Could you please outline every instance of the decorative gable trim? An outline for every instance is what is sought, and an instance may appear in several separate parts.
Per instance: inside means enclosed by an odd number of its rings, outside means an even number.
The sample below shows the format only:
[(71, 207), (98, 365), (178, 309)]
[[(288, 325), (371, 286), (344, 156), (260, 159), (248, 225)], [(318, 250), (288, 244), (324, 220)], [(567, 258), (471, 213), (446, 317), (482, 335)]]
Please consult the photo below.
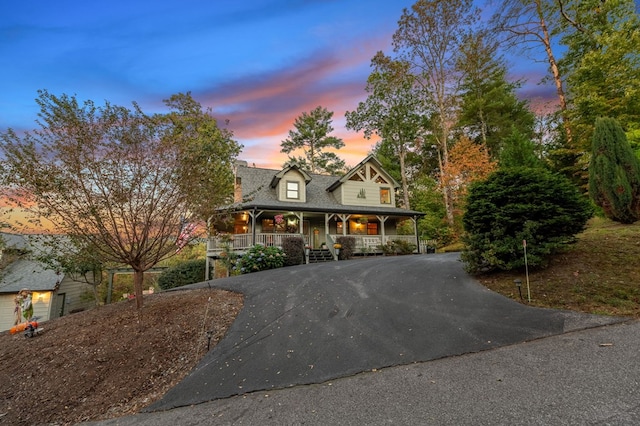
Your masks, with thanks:
[[(383, 168), (379, 161), (373, 155), (369, 155), (346, 174), (332, 184), (327, 189), (328, 192), (332, 192), (349, 180), (358, 181), (362, 181), (373, 180), (377, 183), (389, 185), (396, 189), (400, 188), (400, 186)], [(367, 169), (366, 164), (370, 165), (369, 172)]]

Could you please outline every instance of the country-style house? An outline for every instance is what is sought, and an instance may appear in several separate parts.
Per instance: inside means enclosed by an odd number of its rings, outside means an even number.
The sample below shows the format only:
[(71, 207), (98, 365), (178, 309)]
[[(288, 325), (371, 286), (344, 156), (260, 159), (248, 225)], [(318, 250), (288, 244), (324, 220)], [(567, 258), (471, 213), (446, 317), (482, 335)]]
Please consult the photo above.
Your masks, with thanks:
[(376, 252), (379, 246), (390, 240), (404, 239), (420, 247), (416, 230), (416, 221), (424, 213), (396, 207), (396, 190), (400, 186), (382, 167), (377, 159), (370, 155), (343, 176), (334, 176), (309, 173), (294, 164), (278, 170), (249, 167), (244, 161), (236, 164), (234, 204), (223, 208), (219, 216), (212, 218), (212, 226), (216, 232), (208, 239), (207, 259), (216, 259), (222, 251), (223, 244), (229, 244), (233, 250), (242, 251), (256, 244), (280, 246), (285, 237), (302, 237), (306, 245), (316, 249), (324, 247), (335, 257), (334, 244), (339, 236), (351, 236), (355, 238), (357, 253)]

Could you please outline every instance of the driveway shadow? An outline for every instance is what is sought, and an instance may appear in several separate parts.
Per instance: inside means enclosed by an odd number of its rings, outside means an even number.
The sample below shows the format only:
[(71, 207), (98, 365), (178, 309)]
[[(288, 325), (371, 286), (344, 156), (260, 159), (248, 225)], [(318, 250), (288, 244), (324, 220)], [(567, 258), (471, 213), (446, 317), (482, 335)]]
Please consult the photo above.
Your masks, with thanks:
[(381, 368), (470, 353), (620, 321), (614, 318), (529, 307), (506, 298), (485, 288), (465, 272), (457, 254), (444, 254), (370, 258), (359, 260), (290, 267), (195, 284), (189, 288), (216, 287), (240, 292), (245, 295), (244, 307), (222, 341), (217, 344), (185, 379), (145, 411), (165, 410), (251, 392), (316, 383)]

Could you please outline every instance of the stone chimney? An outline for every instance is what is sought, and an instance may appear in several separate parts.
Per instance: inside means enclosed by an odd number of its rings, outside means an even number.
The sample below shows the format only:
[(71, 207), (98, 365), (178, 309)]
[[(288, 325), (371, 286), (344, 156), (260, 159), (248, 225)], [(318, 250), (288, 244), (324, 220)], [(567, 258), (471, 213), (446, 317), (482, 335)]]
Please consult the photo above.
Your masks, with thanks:
[(242, 183), (240, 178), (237, 173), (238, 167), (247, 167), (247, 162), (240, 160), (236, 160), (234, 170), (235, 179), (234, 192), (234, 202), (238, 203), (242, 202)]
[(242, 202), (242, 185), (241, 178), (237, 176), (235, 177), (234, 196), (234, 202), (238, 203)]

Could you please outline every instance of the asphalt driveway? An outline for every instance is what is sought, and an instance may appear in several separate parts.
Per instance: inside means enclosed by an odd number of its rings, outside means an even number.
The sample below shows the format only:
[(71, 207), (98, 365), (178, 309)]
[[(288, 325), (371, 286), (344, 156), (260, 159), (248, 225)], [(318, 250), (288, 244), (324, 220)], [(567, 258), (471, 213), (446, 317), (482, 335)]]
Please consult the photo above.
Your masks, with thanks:
[(527, 307), (486, 289), (464, 272), (458, 254), (431, 255), (371, 258), (349, 261), (291, 267), (200, 283), (191, 287), (216, 286), (245, 294), (244, 307), (224, 339), (207, 354), (191, 374), (145, 411), (167, 410), (258, 391), (288, 388), (299, 385), (320, 383), (358, 373), (476, 352), (619, 321), (613, 318)]

